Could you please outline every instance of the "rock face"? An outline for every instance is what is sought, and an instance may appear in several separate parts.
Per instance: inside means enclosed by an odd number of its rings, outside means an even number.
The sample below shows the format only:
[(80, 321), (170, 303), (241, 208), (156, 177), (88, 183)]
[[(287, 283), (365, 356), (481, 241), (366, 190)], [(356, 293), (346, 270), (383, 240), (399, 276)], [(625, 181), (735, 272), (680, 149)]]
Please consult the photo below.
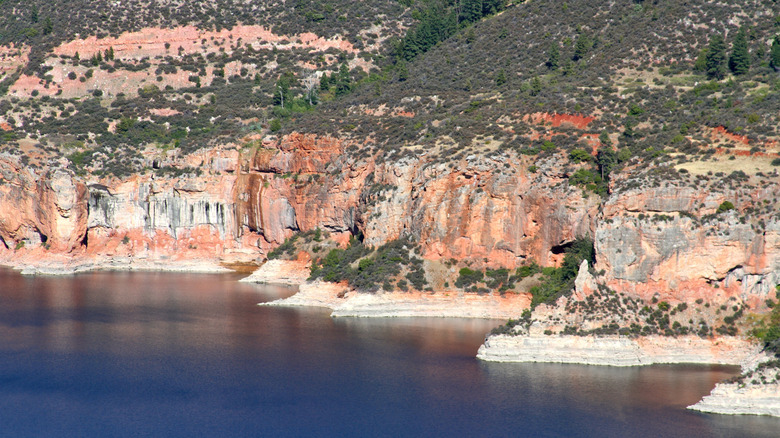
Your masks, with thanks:
[(0, 242), (11, 248), (24, 245), (44, 245), (54, 251), (70, 252), (79, 247), (86, 231), (87, 210), (86, 199), (87, 187), (66, 170), (56, 169), (40, 174), (32, 170), (22, 167), (20, 162), (11, 158), (0, 158), (0, 174), (4, 182), (0, 187)]
[(727, 200), (741, 200), (743, 208), (757, 208), (773, 199), (779, 187), (774, 183), (760, 188), (717, 190), (669, 185), (631, 189), (612, 195), (605, 203), (595, 231), (595, 240), (597, 261), (596, 270), (605, 270), (605, 283), (615, 290), (629, 292), (645, 299), (657, 296), (661, 299), (688, 301), (699, 299), (738, 297), (753, 307), (761, 307), (766, 299), (775, 299), (775, 286), (780, 280), (780, 221), (770, 213), (760, 216), (759, 226), (740, 217), (737, 211), (728, 211), (714, 215), (720, 204)]
[(504, 362), (546, 362), (617, 366), (630, 366), (671, 363), (723, 364), (740, 365), (758, 353), (758, 348), (749, 341), (734, 337), (723, 337), (712, 339), (703, 339), (696, 336), (669, 337), (659, 336), (648, 336), (634, 339), (620, 336), (556, 336), (534, 335), (526, 336), (494, 335), (489, 337), (479, 349), (477, 357), (482, 360)]
[[(0, 159), (3, 178), (0, 188), (0, 236), (5, 244), (2, 259), (10, 265), (43, 263), (61, 253), (99, 267), (101, 260), (138, 259), (177, 262), (193, 260), (215, 263), (262, 260), (268, 251), (296, 232), (322, 228), (343, 241), (361, 231), (368, 245), (379, 245), (408, 233), (421, 245), (424, 259), (469, 261), (475, 268), (516, 267), (532, 259), (546, 267), (561, 262), (566, 245), (579, 236), (594, 236), (597, 263), (593, 272), (604, 271), (597, 279), (614, 290), (649, 300), (653, 296), (672, 302), (703, 298), (719, 302), (735, 296), (756, 309), (777, 296), (774, 287), (780, 280), (780, 223), (775, 215), (764, 212), (747, 221), (736, 212), (766, 208), (780, 188), (772, 179), (756, 187), (727, 188), (696, 187), (692, 184), (632, 182), (633, 168), (614, 178), (614, 192), (604, 201), (567, 183), (566, 161), (554, 156), (539, 160), (520, 155), (467, 156), (454, 163), (439, 162), (423, 155), (385, 162), (374, 156), (345, 154), (346, 150), (362, 147), (353, 140), (294, 133), (278, 138), (248, 138), (251, 149), (232, 145), (200, 151), (183, 157), (168, 155), (158, 165), (201, 168), (202, 174), (171, 178), (143, 174), (123, 181), (93, 178), (84, 180), (61, 168), (26, 170), (15, 157)], [(713, 215), (719, 204), (730, 199), (738, 204), (735, 210)], [(594, 289), (591, 280), (579, 288)], [(529, 173), (531, 163), (540, 169)]]

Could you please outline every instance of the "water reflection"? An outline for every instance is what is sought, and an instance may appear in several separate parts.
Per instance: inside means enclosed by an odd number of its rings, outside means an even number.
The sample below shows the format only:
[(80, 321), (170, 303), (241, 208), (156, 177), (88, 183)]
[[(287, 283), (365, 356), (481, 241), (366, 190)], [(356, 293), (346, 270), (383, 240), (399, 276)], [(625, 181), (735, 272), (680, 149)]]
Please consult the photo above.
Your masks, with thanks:
[(327, 309), (260, 307), (256, 303), (290, 295), (294, 290), (237, 283), (238, 276), (141, 273), (94, 273), (70, 277), (25, 278), (13, 272), (0, 270), (0, 421), (4, 433), (19, 436), (72, 435), (163, 435), (167, 436), (286, 435), (344, 435), (613, 436), (775, 436), (780, 420), (771, 418), (731, 417), (697, 414), (683, 409), (710, 391), (716, 382), (734, 373), (731, 367), (670, 366), (616, 368), (547, 364), (501, 364), (480, 362), (473, 358), (486, 333), (501, 321), (405, 318), (391, 319), (330, 318)]

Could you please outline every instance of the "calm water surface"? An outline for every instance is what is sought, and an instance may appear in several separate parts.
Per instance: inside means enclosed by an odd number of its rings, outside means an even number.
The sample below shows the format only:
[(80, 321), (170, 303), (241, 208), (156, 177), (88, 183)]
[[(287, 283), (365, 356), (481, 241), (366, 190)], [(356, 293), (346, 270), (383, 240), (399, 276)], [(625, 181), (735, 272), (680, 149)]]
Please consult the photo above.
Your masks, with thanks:
[(700, 414), (683, 409), (709, 392), (716, 382), (734, 374), (734, 367), (662, 366), (622, 369), (575, 365), (482, 363), (473, 358), (486, 332), (498, 323), (487, 321), (425, 319), (331, 319), (327, 310), (270, 308), (255, 305), (292, 293), (285, 289), (239, 284), (235, 275), (192, 275), (145, 273), (99, 273), (60, 278), (26, 278), (7, 270), (0, 270), (0, 436), (556, 436), (638, 437), (643, 436), (779, 436), (780, 420), (766, 417), (735, 417)]

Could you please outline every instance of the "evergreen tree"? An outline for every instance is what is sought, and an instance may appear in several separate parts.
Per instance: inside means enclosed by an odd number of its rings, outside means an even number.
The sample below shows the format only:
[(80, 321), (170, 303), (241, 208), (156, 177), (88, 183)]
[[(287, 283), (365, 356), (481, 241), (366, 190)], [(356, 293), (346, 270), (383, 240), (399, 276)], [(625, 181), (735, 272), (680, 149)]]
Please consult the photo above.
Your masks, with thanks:
[(729, 69), (736, 75), (746, 74), (749, 70), (750, 66), (750, 57), (748, 49), (747, 38), (744, 29), (740, 29), (738, 32), (732, 45), (731, 55), (729, 59)]
[(320, 90), (325, 91), (329, 90), (330, 86), (330, 83), (329, 78), (327, 73), (325, 71), (320, 78), (320, 84), (319, 82)]
[(702, 72), (702, 73), (706, 72), (707, 68), (707, 57), (708, 49), (703, 47), (700, 51), (694, 64), (694, 71)]
[(274, 104), (283, 107), (292, 105), (292, 95), (291, 88), (294, 78), (292, 73), (286, 72), (281, 75), (274, 87)]
[(706, 56), (706, 73), (709, 78), (717, 79), (721, 79), (725, 76), (726, 70), (726, 66), (725, 43), (722, 35), (716, 34), (711, 38)]
[(339, 69), (338, 76), (336, 84), (336, 95), (339, 96), (347, 94), (351, 91), (352, 88), (350, 72), (346, 63), (342, 63)]
[(590, 38), (586, 35), (580, 35), (575, 43), (575, 47), (574, 54), (572, 59), (575, 61), (582, 59), (585, 55), (592, 47), (592, 42)]
[(409, 31), (400, 43), (396, 51), (399, 58), (409, 61), (418, 55), (425, 52), (437, 43), (446, 39), (453, 34), (457, 29), (457, 18), (454, 11), (447, 12), (441, 5), (435, 5), (422, 11), (419, 17), (419, 21), (415, 27)]
[(617, 164), (618, 160), (617, 157), (617, 153), (613, 150), (611, 146), (606, 145), (598, 150), (596, 161), (598, 166), (603, 180), (608, 180), (611, 172)]
[(472, 23), (478, 21), (483, 15), (483, 0), (461, 0), (460, 21)]
[(503, 85), (507, 81), (506, 76), (504, 69), (500, 69), (497, 74), (495, 81), (496, 85), (499, 86)]
[(407, 80), (409, 76), (409, 73), (405, 62), (401, 61), (398, 65), (397, 67), (398, 71), (398, 80), (402, 82)]
[(46, 17), (44, 21), (43, 28), (43, 34), (46, 35), (50, 34), (53, 30), (53, 25), (52, 21), (50, 17)]
[(780, 34), (774, 38), (771, 48), (770, 57), (770, 65), (777, 70), (780, 69)]
[(505, 5), (503, 0), (482, 0), (483, 6), (482, 15), (485, 16), (494, 14), (504, 9)]
[(535, 76), (531, 79), (530, 84), (530, 94), (531, 96), (535, 96), (542, 92), (542, 84), (539, 78)]
[(546, 64), (550, 70), (556, 70), (559, 68), (560, 60), (560, 55), (558, 45), (557, 43), (553, 43), (550, 47), (548, 60)]

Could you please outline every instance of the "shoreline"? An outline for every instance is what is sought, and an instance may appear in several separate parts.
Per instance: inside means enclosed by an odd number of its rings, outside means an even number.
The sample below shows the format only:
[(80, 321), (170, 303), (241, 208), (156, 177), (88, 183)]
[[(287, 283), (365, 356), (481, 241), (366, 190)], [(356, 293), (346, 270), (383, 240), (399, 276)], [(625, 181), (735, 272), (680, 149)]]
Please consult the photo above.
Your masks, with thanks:
[(624, 367), (657, 364), (711, 364), (748, 366), (760, 352), (760, 348), (748, 340), (737, 337), (721, 337), (710, 339), (704, 339), (694, 336), (667, 337), (656, 335), (633, 338), (618, 335), (592, 336), (557, 335), (522, 335), (514, 336), (502, 334), (489, 336), (478, 351), (477, 358), (484, 361), (497, 362), (518, 362), (567, 363), (589, 365)]
[(743, 385), (736, 383), (718, 383), (709, 395), (704, 396), (698, 403), (687, 407), (686, 409), (707, 413), (730, 415), (762, 415), (780, 417), (780, 384), (775, 382), (766, 384), (751, 384)]
[(194, 273), (227, 273), (236, 272), (218, 263), (203, 260), (195, 261), (188, 261), (151, 259), (140, 259), (128, 257), (112, 258), (103, 261), (81, 260), (76, 261), (72, 259), (67, 261), (53, 260), (46, 263), (11, 263), (7, 260), (0, 261), (0, 266), (16, 271), (25, 276), (41, 275), (46, 276), (66, 276), (98, 271), (130, 271)]
[(263, 306), (300, 307), (323, 307), (332, 310), (331, 317), (389, 318), (404, 317), (468, 318), (505, 320), (519, 314), (528, 307), (528, 298), (523, 295), (504, 296), (469, 294), (436, 294), (413, 292), (358, 293), (345, 285), (317, 281), (299, 284), (299, 291), (291, 297), (257, 304)]

